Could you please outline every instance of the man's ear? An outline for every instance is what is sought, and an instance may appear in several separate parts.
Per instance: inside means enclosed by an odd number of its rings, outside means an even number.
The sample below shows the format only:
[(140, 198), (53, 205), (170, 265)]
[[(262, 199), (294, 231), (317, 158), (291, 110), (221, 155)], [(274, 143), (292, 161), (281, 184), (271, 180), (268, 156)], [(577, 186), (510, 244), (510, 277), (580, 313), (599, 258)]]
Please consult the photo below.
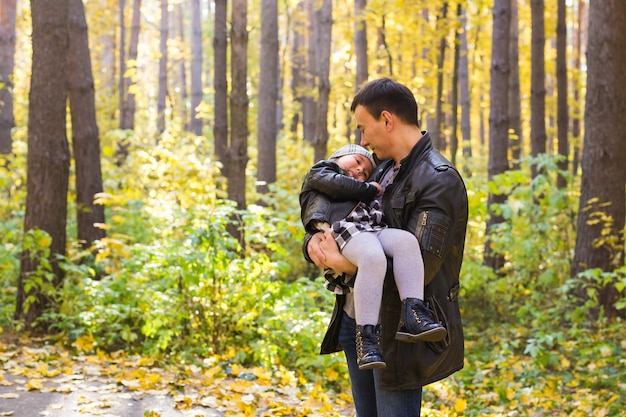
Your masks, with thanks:
[(388, 111), (387, 110), (383, 110), (381, 114), (381, 116), (384, 120), (386, 126), (388, 126), (393, 125), (393, 118), (392, 114)]

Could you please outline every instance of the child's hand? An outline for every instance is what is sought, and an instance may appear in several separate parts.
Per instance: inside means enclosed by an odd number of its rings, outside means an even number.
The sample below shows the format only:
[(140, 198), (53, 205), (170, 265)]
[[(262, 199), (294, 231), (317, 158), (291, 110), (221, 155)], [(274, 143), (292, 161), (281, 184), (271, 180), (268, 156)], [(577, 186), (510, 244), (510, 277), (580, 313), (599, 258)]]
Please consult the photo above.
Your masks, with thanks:
[(381, 196), (382, 194), (382, 188), (380, 184), (376, 182), (372, 181), (373, 182), (369, 182), (369, 184), (374, 185), (377, 189), (378, 190), (376, 196), (377, 197)]

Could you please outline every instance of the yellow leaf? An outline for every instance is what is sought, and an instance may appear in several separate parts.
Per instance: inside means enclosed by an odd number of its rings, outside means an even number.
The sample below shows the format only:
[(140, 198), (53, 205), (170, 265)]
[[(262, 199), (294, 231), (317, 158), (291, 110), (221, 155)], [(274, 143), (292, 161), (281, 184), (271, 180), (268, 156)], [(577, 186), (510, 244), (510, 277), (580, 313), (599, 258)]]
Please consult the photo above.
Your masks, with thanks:
[(458, 398), (455, 402), (454, 409), (455, 411), (460, 412), (464, 412), (467, 406), (467, 401), (461, 398)]
[(77, 338), (73, 345), (81, 352), (86, 352), (91, 351), (94, 347), (94, 337), (91, 335), (84, 335)]
[(25, 386), (29, 391), (36, 390), (41, 390), (43, 387), (43, 379), (39, 378), (32, 378), (27, 382)]
[(506, 396), (509, 401), (513, 400), (515, 397), (516, 393), (514, 389), (509, 387), (506, 391)]

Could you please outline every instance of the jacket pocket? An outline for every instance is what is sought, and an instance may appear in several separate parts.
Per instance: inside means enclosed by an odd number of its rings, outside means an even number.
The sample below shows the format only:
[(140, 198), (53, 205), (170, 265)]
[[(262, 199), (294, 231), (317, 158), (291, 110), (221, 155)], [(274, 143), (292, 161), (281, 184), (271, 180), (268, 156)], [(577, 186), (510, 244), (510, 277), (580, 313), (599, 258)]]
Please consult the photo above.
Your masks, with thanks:
[(435, 296), (430, 296), (427, 300), (429, 308), (433, 312), (433, 316), (436, 321), (446, 328), (447, 332), (445, 338), (440, 341), (436, 342), (426, 342), (428, 346), (434, 353), (439, 354), (443, 352), (447, 349), (450, 344), (450, 331), (447, 318), (443, 310), (440, 305)]
[(446, 238), (451, 224), (451, 219), (445, 215), (439, 212), (427, 211), (419, 213), (418, 222), (416, 228), (415, 234), (418, 239), (423, 250), (430, 252), (440, 258), (442, 258), (444, 253), (444, 247), (446, 242)]

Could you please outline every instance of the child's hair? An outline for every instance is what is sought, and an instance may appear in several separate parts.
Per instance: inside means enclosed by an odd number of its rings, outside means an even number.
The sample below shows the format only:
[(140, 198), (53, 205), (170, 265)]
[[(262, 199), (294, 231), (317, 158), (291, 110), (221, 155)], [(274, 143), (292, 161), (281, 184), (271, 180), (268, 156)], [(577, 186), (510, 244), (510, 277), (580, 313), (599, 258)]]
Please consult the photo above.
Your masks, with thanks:
[(368, 150), (361, 146), (356, 144), (349, 144), (351, 145), (346, 145), (342, 147), (333, 153), (329, 158), (329, 160), (334, 160), (346, 155), (351, 155), (358, 154), (367, 157), (372, 164), (372, 169), (375, 169), (377, 165), (375, 160), (371, 153)]

